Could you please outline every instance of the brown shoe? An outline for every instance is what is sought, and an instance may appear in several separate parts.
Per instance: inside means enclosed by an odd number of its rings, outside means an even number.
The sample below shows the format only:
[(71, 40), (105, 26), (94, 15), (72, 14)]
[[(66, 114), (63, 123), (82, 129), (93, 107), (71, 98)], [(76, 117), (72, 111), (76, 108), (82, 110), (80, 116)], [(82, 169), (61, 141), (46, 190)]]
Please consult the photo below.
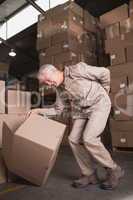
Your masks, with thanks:
[(93, 173), (93, 174), (89, 176), (83, 175), (78, 179), (76, 180), (72, 183), (72, 187), (78, 188), (82, 188), (86, 187), (90, 184), (97, 184), (99, 181), (96, 173)]
[(112, 190), (116, 188), (119, 184), (121, 178), (123, 178), (124, 174), (124, 170), (120, 168), (122, 167), (118, 166), (116, 168), (112, 170), (113, 169), (108, 169), (107, 180), (100, 185), (100, 188), (106, 190)]

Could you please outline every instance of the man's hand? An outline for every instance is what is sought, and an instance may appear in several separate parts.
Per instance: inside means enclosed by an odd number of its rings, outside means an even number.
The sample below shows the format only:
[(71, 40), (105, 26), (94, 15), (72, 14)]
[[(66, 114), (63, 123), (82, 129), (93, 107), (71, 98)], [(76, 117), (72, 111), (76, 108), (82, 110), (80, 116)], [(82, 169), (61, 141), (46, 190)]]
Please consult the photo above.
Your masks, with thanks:
[(26, 119), (30, 117), (30, 115), (34, 114), (38, 114), (42, 113), (42, 109), (38, 109), (40, 108), (36, 109), (33, 109), (27, 112), (26, 115)]

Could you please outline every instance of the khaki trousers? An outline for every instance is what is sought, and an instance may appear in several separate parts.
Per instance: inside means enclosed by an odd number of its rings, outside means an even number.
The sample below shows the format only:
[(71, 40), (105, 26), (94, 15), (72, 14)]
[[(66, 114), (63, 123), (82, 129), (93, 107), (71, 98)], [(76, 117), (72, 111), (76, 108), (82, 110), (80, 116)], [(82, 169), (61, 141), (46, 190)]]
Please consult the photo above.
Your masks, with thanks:
[(111, 106), (110, 104), (103, 104), (104, 101), (101, 101), (100, 103), (93, 107), (92, 111), (90, 115), (89, 119), (78, 119), (74, 120), (74, 122), (72, 130), (70, 135), (68, 139), (73, 152), (77, 162), (80, 168), (83, 175), (88, 175), (88, 176), (94, 172), (94, 160), (101, 164), (104, 167), (110, 168), (114, 169), (117, 165), (112, 159), (110, 154), (106, 149), (102, 143), (101, 140), (100, 135), (103, 131), (106, 125), (108, 117), (110, 112)]

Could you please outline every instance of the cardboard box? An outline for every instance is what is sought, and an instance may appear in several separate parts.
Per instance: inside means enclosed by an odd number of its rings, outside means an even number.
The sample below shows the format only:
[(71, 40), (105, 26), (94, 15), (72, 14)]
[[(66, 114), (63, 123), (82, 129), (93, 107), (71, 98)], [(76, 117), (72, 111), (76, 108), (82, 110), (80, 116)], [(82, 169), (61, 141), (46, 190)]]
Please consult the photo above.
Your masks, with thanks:
[(85, 52), (87, 53), (83, 52), (85, 53), (80, 54), (80, 60), (78, 61), (83, 62), (84, 62), (88, 64), (88, 65), (97, 66), (98, 62), (97, 57), (96, 55), (89, 52)]
[(129, 15), (132, 16), (133, 16), (133, 0), (130, 0), (129, 3)]
[(127, 77), (129, 77), (129, 81), (133, 80), (132, 69), (133, 71), (133, 62), (129, 63), (127, 63), (119, 65), (113, 66), (108, 66), (109, 69), (111, 73), (111, 80), (116, 79), (120, 80), (120, 77), (125, 77), (124, 80), (127, 80)]
[(132, 46), (128, 46), (126, 49), (127, 62), (133, 62), (133, 44)]
[(84, 10), (84, 29), (90, 32), (96, 33), (97, 31), (97, 22), (99, 21), (86, 10)]
[(57, 6), (48, 10), (49, 11), (46, 11), (45, 15), (39, 15), (38, 21), (40, 22), (45, 19), (48, 19), (53, 16), (53, 18), (57, 16), (57, 15), (60, 16), (61, 16), (62, 12), (69, 11), (67, 10), (71, 11), (82, 18), (83, 18), (83, 8), (76, 3), (72, 1), (69, 1), (65, 3)]
[(127, 4), (123, 4), (123, 5), (117, 8), (113, 9), (113, 10), (106, 13), (101, 16), (100, 15), (100, 20), (101, 24), (103, 27), (104, 28), (108, 26), (121, 21), (128, 18), (128, 6)]
[(123, 49), (117, 49), (113, 51), (112, 52), (110, 55), (110, 61), (112, 66), (115, 65), (121, 64), (126, 62), (126, 53), (125, 49), (121, 48)]
[(59, 147), (63, 138), (64, 133), (66, 126), (62, 124), (38, 115), (31, 115), (17, 130), (14, 134), (11, 133), (9, 128), (7, 127), (7, 129), (3, 136), (3, 153), (6, 164), (10, 171), (16, 174), (37, 185), (44, 185), (54, 165), (58, 153)]
[(44, 51), (42, 50), (39, 55), (40, 66), (44, 65), (45, 64), (53, 64), (53, 56), (46, 56), (45, 49)]
[(29, 92), (17, 90), (7, 90), (6, 95), (6, 109), (8, 114), (26, 113), (27, 112), (31, 109), (31, 93)]
[(133, 135), (132, 133), (133, 125), (132, 121), (116, 121), (112, 119), (111, 121), (110, 119), (110, 127), (112, 138), (112, 143), (113, 147), (133, 147)]
[(74, 33), (69, 31), (65, 31), (63, 32), (54, 34), (52, 37), (52, 46), (54, 46), (54, 45), (69, 41), (74, 40), (72, 39), (76, 40), (74, 39), (78, 40), (78, 35), (77, 35)]
[(116, 120), (117, 122), (117, 120), (120, 121), (126, 121), (133, 120), (133, 117), (131, 117), (120, 111), (119, 109), (115, 108), (114, 107), (114, 112), (112, 116), (112, 119)]
[(132, 132), (114, 132), (113, 130), (112, 135), (112, 146), (115, 147), (132, 148), (133, 146), (133, 141)]
[(122, 44), (125, 49), (127, 46), (133, 45), (133, 31), (131, 32), (129, 32), (125, 34), (122, 34), (121, 39), (122, 37), (121, 41), (122, 39)]
[(133, 31), (133, 15), (131, 18), (130, 16), (127, 20), (126, 18), (125, 20), (120, 22), (120, 30), (121, 34), (123, 34)]
[(5, 122), (7, 124), (11, 131), (12, 132), (14, 133), (20, 125), (24, 122), (25, 118), (25, 115), (24, 114), (18, 115), (20, 114), (0, 114), (0, 148), (2, 148), (2, 143), (3, 127), (3, 123)]
[(61, 53), (54, 56), (54, 64), (58, 66), (58, 65), (71, 61), (73, 61), (73, 63), (77, 63), (79, 59), (79, 55), (77, 53), (68, 51), (68, 52)]
[(115, 93), (110, 92), (110, 97), (112, 105), (115, 109), (116, 105), (116, 104), (121, 107), (125, 107), (127, 104), (127, 98), (126, 93), (124, 94), (120, 94), (122, 95), (117, 96), (117, 92)]
[(106, 37), (107, 41), (108, 39), (112, 39), (116, 37), (119, 37), (120, 35), (120, 23), (118, 23), (120, 22), (116, 23), (105, 28)]
[(37, 35), (37, 46), (36, 44), (37, 48), (38, 52), (39, 51), (43, 49), (51, 47), (51, 37), (43, 37), (43, 33), (42, 35), (41, 30)]
[(6, 183), (7, 181), (7, 175), (6, 177), (7, 173), (7, 172), (5, 164), (3, 158), (2, 151), (0, 148), (0, 184)]
[(116, 50), (116, 49), (120, 49), (125, 47), (124, 43), (125, 41), (125, 35), (124, 38), (121, 36), (119, 37), (115, 37), (117, 38), (105, 40), (105, 51), (107, 54), (112, 52)]
[(50, 37), (57, 33), (63, 32), (66, 31), (70, 31), (74, 32), (74, 33), (79, 35), (83, 33), (84, 32), (83, 23), (83, 19), (81, 18), (77, 15), (69, 10), (65, 10), (59, 15), (54, 16), (52, 15), (47, 19), (45, 19), (38, 23), (38, 36), (40, 36), (44, 38)]
[(5, 81), (0, 81), (0, 113), (5, 113)]
[(117, 77), (113, 77), (111, 74), (111, 93), (118, 93), (118, 92), (126, 87), (127, 87), (127, 79), (126, 75), (121, 76)]

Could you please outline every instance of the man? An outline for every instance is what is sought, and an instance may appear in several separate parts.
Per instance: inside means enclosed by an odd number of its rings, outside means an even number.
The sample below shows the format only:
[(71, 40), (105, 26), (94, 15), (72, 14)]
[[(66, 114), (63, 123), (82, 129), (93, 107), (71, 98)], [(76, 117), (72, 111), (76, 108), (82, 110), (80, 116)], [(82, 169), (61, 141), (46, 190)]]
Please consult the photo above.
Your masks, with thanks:
[[(67, 92), (71, 101), (72, 105), (72, 116), (74, 120), (73, 127), (69, 137), (69, 142), (77, 162), (82, 172), (82, 176), (78, 179), (73, 182), (72, 186), (79, 188), (88, 186), (90, 184), (97, 184), (98, 180), (95, 167), (93, 165), (95, 160), (107, 170), (107, 179), (99, 186), (103, 189), (110, 190), (115, 188), (118, 186), (120, 178), (123, 178), (124, 172), (112, 159), (109, 153), (105, 148), (100, 139), (100, 135), (104, 129), (110, 112), (111, 107), (111, 103), (108, 94), (110, 90), (110, 74), (109, 70), (103, 67), (96, 67), (87, 65), (86, 63), (81, 62), (77, 64), (72, 66), (66, 67), (65, 68), (64, 72), (59, 71), (52, 65), (45, 65), (40, 68), (38, 76), (40, 83), (58, 87), (62, 84), (64, 85), (64, 88)], [(43, 110), (35, 109), (30, 113), (38, 113), (43, 112)], [(59, 107), (56, 111), (59, 112)], [(63, 108), (61, 105), (61, 111)]]

